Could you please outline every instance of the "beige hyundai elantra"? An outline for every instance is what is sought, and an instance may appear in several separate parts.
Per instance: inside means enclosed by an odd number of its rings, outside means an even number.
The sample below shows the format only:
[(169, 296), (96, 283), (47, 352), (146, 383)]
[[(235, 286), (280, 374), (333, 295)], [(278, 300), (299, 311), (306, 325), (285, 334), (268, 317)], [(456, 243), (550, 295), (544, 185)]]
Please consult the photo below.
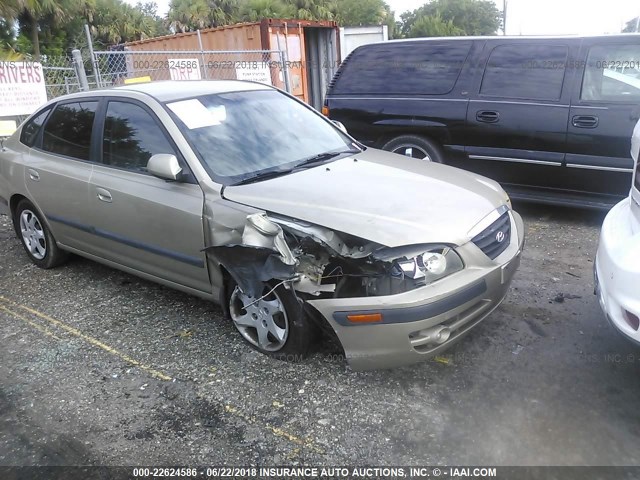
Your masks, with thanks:
[(195, 81), (150, 83), (58, 97), (35, 112), (4, 144), (0, 156), (0, 212), (10, 215), (30, 261), (43, 268), (59, 266), (70, 252), (220, 304), (244, 340), (255, 349), (280, 359), (301, 359), (321, 330), (337, 337), (353, 369), (391, 367), (416, 362), (447, 349), (494, 310), (504, 298), (519, 261), (524, 242), (523, 223), (500, 186), (492, 180), (448, 166), (364, 147), (337, 125), (282, 91), (258, 83), (234, 81)]

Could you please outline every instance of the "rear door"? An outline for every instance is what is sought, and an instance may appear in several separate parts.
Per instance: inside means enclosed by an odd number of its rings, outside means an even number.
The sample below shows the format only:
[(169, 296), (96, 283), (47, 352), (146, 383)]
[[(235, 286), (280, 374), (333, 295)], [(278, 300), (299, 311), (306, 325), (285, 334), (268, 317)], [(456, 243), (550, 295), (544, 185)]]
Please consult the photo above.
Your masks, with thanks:
[(205, 260), (202, 213), (204, 197), (198, 184), (191, 180), (171, 182), (150, 175), (146, 170), (149, 158), (157, 153), (174, 154), (182, 161), (183, 169), (187, 168), (176, 147), (154, 112), (141, 102), (119, 98), (106, 99), (98, 126), (101, 133), (102, 163), (95, 165), (89, 188), (89, 206), (95, 231), (95, 249), (99, 256), (139, 271), (201, 291), (210, 292), (211, 288)]
[(42, 129), (35, 128), (40, 120), (39, 116), (33, 119), (34, 124), (25, 125), (21, 141), (32, 146), (29, 156), (29, 163), (25, 171), (25, 184), (29, 195), (45, 216), (57, 241), (65, 245), (85, 251), (93, 238), (89, 231), (89, 213), (87, 207), (89, 181), (96, 158), (91, 148), (95, 117), (99, 103), (98, 98), (85, 98), (58, 103), (51, 113), (42, 117), (44, 124)]
[(567, 66), (575, 53), (570, 43), (559, 40), (539, 41), (517, 41), (507, 39), (496, 41), (488, 41), (480, 57), (479, 68), (471, 94), (467, 115), (467, 134), (465, 150), (469, 157), (466, 168), (490, 177), (510, 186), (511, 193), (519, 188), (546, 190), (544, 189), (562, 188), (561, 171), (564, 159), (567, 123), (569, 112), (569, 90), (571, 71)]
[(630, 154), (630, 140), (634, 127), (640, 116), (640, 37), (631, 36), (608, 37), (585, 39), (581, 51), (583, 68), (575, 78), (569, 120), (566, 162), (569, 172), (567, 180), (569, 188), (596, 193), (611, 203), (628, 194), (633, 170), (633, 161)]

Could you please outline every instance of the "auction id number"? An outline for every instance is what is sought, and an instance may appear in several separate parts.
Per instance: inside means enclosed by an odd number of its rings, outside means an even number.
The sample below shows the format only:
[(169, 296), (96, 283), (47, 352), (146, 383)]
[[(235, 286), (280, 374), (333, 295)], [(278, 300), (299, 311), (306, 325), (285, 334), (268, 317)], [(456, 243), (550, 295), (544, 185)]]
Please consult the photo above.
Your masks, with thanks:
[(198, 476), (198, 470), (195, 468), (134, 468), (132, 474), (136, 477), (194, 477)]

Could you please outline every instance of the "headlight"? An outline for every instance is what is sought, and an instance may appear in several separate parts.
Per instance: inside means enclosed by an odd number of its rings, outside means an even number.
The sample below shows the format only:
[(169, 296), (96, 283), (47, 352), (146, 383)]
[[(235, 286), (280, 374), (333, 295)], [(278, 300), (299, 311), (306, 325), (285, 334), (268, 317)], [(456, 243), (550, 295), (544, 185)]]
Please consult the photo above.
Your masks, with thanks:
[(445, 247), (439, 246), (412, 257), (397, 259), (393, 262), (392, 275), (398, 277), (406, 276), (415, 279), (420, 279), (424, 278), (426, 283), (431, 283), (463, 269), (464, 265), (458, 254), (451, 247)]

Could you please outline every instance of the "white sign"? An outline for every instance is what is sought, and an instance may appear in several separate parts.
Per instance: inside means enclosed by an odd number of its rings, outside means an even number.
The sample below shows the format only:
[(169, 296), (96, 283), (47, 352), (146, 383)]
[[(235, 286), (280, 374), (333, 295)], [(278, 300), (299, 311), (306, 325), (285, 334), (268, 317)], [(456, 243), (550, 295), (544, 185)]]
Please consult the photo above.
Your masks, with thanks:
[(0, 117), (22, 115), (32, 114), (36, 109), (47, 101), (45, 82), (42, 65), (36, 62), (0, 62)]
[(272, 85), (271, 72), (268, 66), (258, 66), (255, 68), (246, 68), (236, 67), (236, 78), (239, 80), (246, 80), (258, 82), (269, 85)]
[(196, 57), (191, 59), (168, 59), (171, 80), (201, 80), (201, 75), (199, 61)]
[(219, 125), (226, 120), (226, 111), (225, 107), (221, 105), (208, 108), (203, 105), (197, 98), (177, 102), (169, 103), (168, 106), (185, 124), (190, 129), (194, 129)]

